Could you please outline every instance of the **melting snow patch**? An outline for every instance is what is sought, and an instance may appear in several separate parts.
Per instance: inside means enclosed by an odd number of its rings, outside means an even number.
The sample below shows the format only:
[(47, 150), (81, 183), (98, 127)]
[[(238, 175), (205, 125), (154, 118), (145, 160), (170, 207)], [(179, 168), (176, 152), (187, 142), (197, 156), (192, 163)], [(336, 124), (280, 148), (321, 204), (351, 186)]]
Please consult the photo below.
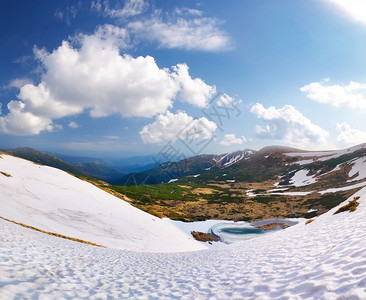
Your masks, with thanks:
[(227, 167), (232, 165), (236, 163), (242, 159), (244, 158), (244, 154), (240, 154), (236, 156), (231, 158), (230, 161), (226, 162), (224, 165), (224, 167)]
[(356, 175), (356, 174), (358, 175), (354, 178), (347, 181), (350, 182), (365, 179), (366, 177), (366, 160), (363, 156), (363, 158), (359, 158), (354, 161), (353, 160), (353, 165), (351, 170), (348, 175), (350, 177), (352, 177)]
[(291, 184), (296, 187), (304, 186), (312, 184), (316, 182), (316, 178), (313, 177), (315, 176), (308, 176), (309, 170), (303, 169), (298, 171), (293, 175), (293, 176), (290, 182), (290, 184)]
[(350, 190), (361, 187), (366, 186), (366, 182), (363, 182), (349, 186), (337, 188), (331, 188), (323, 191), (319, 191), (320, 194), (333, 193), (341, 191), (345, 191)]
[(293, 164), (304, 165), (309, 164), (314, 162), (314, 159), (311, 159), (307, 160), (303, 160), (292, 163)]
[(254, 197), (257, 195), (253, 193), (252, 194), (253, 189), (248, 190), (246, 191), (246, 195), (249, 197)]
[(271, 193), (271, 195), (281, 195), (296, 196), (304, 196), (312, 193), (315, 191), (309, 191), (305, 192), (291, 192), (275, 193)]

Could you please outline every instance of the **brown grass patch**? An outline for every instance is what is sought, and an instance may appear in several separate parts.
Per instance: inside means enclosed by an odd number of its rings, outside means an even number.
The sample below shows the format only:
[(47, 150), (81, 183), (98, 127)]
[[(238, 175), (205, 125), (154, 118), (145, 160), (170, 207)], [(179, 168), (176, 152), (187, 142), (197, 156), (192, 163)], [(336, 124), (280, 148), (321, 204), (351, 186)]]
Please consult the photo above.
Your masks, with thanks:
[(186, 188), (190, 189), (193, 187), (186, 185), (177, 185), (182, 188)]
[(191, 191), (193, 192), (191, 193), (196, 194), (213, 194), (217, 191), (216, 190), (209, 188), (197, 188)]
[(70, 237), (56, 233), (45, 231), (22, 223), (11, 220), (5, 218), (0, 216), (0, 218), (6, 221), (22, 226), (33, 230), (57, 237), (74, 241), (78, 242), (95, 246), (107, 248), (105, 246), (94, 243), (76, 238)]
[(357, 207), (360, 204), (356, 201), (361, 197), (355, 197), (354, 199), (349, 201), (349, 203), (339, 208), (334, 214), (336, 214), (347, 211), (351, 212), (355, 211)]
[(0, 171), (1, 174), (7, 177), (12, 177), (10, 174)]
[(315, 221), (315, 219), (310, 219), (306, 221), (305, 224), (305, 225), (308, 224), (313, 223), (311, 222)]

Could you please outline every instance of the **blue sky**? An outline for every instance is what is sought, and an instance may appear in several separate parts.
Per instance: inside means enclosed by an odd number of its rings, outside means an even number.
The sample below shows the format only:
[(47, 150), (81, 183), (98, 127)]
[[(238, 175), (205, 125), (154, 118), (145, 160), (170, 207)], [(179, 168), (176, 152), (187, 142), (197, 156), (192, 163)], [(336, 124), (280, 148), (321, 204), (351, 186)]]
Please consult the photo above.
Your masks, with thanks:
[(31, 1), (3, 0), (0, 4), (0, 149), (28, 146), (41, 150), (69, 154), (101, 156), (128, 156), (160, 153), (167, 149), (187, 156), (202, 153), (221, 153), (246, 148), (257, 149), (270, 145), (283, 145), (312, 150), (342, 148), (366, 142), (366, 126), (364, 115), (366, 110), (366, 3), (361, 0), (292, 0), (174, 1), (114, 0), (72, 1)]

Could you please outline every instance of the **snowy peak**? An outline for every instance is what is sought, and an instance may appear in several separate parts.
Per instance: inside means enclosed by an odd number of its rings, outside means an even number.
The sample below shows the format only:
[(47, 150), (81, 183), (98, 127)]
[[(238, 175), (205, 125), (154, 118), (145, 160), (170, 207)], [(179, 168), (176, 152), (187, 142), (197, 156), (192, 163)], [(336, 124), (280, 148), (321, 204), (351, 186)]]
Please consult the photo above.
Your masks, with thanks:
[(225, 168), (235, 164), (243, 159), (248, 159), (252, 154), (253, 156), (253, 150), (250, 150), (247, 149), (243, 150), (230, 153), (219, 155), (213, 158), (216, 164), (216, 167), (223, 168)]

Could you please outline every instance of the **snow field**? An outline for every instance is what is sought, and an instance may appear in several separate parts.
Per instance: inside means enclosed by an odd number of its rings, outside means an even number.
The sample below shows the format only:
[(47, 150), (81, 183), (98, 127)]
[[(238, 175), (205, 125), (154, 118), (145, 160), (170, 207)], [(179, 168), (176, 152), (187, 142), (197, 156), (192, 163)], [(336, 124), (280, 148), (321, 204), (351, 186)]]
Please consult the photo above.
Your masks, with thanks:
[[(366, 253), (365, 249), (366, 229), (365, 217), (366, 213), (366, 197), (361, 197), (358, 209), (352, 213), (346, 212), (336, 215), (332, 215), (335, 209), (319, 217), (309, 225), (299, 224), (285, 230), (228, 246), (207, 250), (182, 253), (146, 253), (96, 247), (61, 239), (30, 230), (5, 221), (0, 220), (0, 294), (4, 299), (21, 298), (57, 299), (62, 298), (95, 298), (170, 299), (241, 299), (245, 298), (258, 299), (302, 299), (306, 298), (323, 299), (366, 299)], [(366, 194), (365, 189), (357, 194)]]
[(0, 216), (4, 218), (25, 224), (46, 231), (60, 234), (94, 243), (108, 247), (138, 251), (165, 252), (205, 250), (206, 246), (198, 242), (192, 237), (166, 221), (146, 213), (94, 186), (58, 169), (38, 165), (25, 160), (6, 155), (1, 155), (0, 162), (0, 171), (11, 175), (11, 178), (0, 173)]
[(316, 180), (315, 176), (308, 176), (309, 170), (304, 169), (297, 171), (292, 177), (290, 183), (292, 185), (296, 187), (298, 187), (312, 184), (316, 182)]
[(196, 229), (202, 231), (214, 222), (205, 222), (194, 224), (177, 223), (169, 220), (155, 218), (104, 192), (59, 170), (41, 166), (9, 156), (0, 155), (0, 171), (11, 175), (0, 174), (0, 216), (50, 231), (57, 232), (105, 245), (109, 243), (111, 248), (101, 248), (59, 238), (28, 229), (0, 219), (0, 299), (109, 299), (307, 299), (366, 299), (366, 186), (350, 198), (361, 196), (357, 210), (333, 215), (336, 208), (320, 216), (307, 226), (302, 222), (289, 228), (230, 245), (217, 243), (210, 249), (191, 251), (206, 248), (204, 244), (191, 240), (185, 232)]
[(347, 181), (350, 182), (365, 179), (366, 177), (366, 161), (365, 157), (362, 157), (352, 162), (353, 164), (352, 168), (348, 175), (350, 177), (352, 177), (356, 175), (356, 174), (358, 175), (354, 178)]

